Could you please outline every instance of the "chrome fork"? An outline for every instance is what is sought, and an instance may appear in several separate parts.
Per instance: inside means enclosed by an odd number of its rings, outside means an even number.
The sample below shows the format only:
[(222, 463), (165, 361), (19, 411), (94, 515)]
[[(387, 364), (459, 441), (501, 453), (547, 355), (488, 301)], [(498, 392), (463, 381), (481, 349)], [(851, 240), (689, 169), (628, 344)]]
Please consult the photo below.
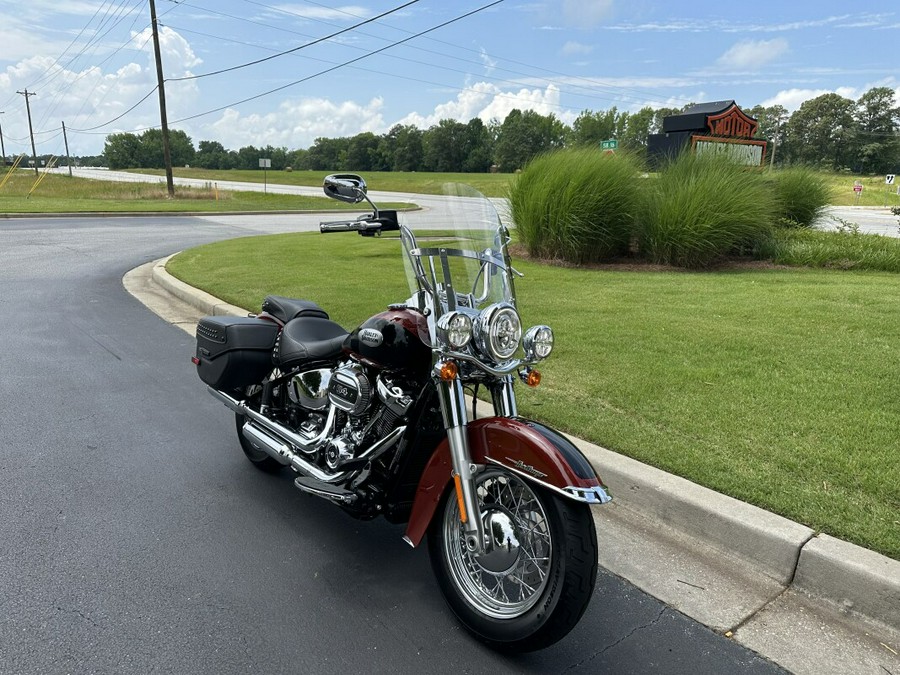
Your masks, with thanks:
[(476, 465), (472, 462), (467, 433), (467, 419), (463, 385), (457, 377), (451, 381), (437, 380), (437, 388), (450, 450), (456, 494), (459, 505), (467, 550), (478, 554), (486, 552), (484, 534), (475, 486)]

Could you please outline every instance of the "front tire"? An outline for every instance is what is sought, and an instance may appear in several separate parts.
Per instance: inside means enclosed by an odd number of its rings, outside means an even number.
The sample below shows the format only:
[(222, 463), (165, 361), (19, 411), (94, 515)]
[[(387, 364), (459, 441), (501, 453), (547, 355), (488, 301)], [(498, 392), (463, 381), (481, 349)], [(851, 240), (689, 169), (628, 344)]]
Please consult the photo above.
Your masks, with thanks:
[(455, 492), (452, 488), (446, 491), (429, 531), (428, 542), (432, 565), (444, 597), (461, 622), (474, 636), (496, 649), (519, 652), (535, 651), (555, 643), (571, 631), (583, 614), (592, 596), (597, 574), (597, 542), (593, 520), (588, 506), (560, 497), (509, 472), (491, 468), (476, 477), (477, 494), (482, 520), (489, 538), (498, 543), (492, 551), (477, 558), (467, 550)]

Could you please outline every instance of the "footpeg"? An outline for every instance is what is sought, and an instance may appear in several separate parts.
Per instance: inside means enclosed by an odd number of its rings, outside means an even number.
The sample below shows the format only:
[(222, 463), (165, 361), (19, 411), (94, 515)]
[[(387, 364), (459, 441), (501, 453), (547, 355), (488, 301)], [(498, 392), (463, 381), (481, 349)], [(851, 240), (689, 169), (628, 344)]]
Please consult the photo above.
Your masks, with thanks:
[(301, 476), (296, 478), (294, 483), (297, 488), (304, 492), (328, 499), (334, 502), (344, 504), (353, 504), (358, 498), (358, 494), (354, 492), (341, 487), (329, 484), (310, 477)]

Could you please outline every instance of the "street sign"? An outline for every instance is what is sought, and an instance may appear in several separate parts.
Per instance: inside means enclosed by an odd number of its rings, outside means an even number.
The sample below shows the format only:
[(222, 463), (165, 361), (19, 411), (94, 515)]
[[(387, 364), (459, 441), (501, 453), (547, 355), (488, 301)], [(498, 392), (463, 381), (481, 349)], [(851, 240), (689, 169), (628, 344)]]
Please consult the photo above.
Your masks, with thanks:
[(601, 150), (614, 150), (618, 148), (618, 143), (616, 139), (611, 139), (607, 140), (601, 141)]
[(259, 168), (271, 168), (271, 159), (266, 159), (260, 158), (259, 161)]
[(853, 191), (857, 193), (861, 193), (863, 190), (863, 186), (861, 185), (854, 185), (853, 190)]
[(887, 174), (885, 178), (885, 183), (886, 185), (890, 185), (894, 184), (895, 176), (894, 174)]

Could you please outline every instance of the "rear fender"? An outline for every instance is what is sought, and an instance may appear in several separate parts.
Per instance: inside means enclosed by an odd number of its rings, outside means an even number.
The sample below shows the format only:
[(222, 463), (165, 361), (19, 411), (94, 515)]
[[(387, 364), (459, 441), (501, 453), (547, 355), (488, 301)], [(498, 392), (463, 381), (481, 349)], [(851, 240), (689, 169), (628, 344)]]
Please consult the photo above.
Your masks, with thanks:
[[(565, 497), (588, 504), (601, 504), (610, 501), (608, 493), (590, 463), (574, 444), (559, 433), (539, 423), (520, 418), (491, 417), (473, 421), (468, 424), (468, 439), (473, 462), (489, 466), (501, 466), (529, 481), (549, 489)], [(413, 547), (418, 546), (426, 532), (444, 492), (452, 481), (452, 465), (448, 441), (445, 437), (437, 447), (425, 468), (419, 482), (408, 524), (405, 538)]]

